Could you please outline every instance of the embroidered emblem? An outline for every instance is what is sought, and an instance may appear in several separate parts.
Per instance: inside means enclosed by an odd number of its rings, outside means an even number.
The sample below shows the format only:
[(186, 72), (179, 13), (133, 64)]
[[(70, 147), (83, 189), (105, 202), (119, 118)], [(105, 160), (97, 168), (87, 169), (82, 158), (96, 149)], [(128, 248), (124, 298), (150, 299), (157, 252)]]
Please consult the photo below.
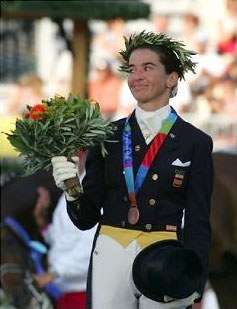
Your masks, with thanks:
[(184, 177), (185, 172), (182, 170), (180, 170), (176, 169), (175, 172), (175, 176), (173, 182), (173, 187), (179, 188), (181, 187), (183, 183)]

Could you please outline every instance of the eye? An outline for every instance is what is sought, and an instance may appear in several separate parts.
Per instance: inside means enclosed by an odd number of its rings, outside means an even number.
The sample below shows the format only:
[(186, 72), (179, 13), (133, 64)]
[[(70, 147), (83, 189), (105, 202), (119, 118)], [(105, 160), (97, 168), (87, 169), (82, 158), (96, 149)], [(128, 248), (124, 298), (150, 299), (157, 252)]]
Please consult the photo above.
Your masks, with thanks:
[(134, 73), (134, 68), (129, 68), (128, 71), (129, 75), (130, 74)]
[(144, 68), (145, 71), (149, 71), (152, 70), (152, 66), (150, 65), (145, 65)]

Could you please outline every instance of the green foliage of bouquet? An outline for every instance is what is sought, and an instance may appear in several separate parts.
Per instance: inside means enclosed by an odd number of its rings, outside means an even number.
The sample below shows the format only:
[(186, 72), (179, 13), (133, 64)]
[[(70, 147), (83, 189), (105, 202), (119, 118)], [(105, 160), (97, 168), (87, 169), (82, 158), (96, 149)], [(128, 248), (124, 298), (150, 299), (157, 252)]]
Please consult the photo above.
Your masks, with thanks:
[(24, 159), (23, 164), (24, 175), (28, 175), (34, 173), (40, 169), (50, 170), (51, 164), (51, 158), (55, 156), (64, 156), (69, 157), (74, 156), (80, 151), (86, 151), (90, 146), (101, 145), (102, 155), (106, 154), (104, 143), (114, 131), (113, 125), (104, 120), (101, 116), (99, 104), (89, 99), (82, 99), (78, 96), (69, 95), (66, 100), (64, 97), (56, 96), (48, 100), (42, 100), (42, 102), (33, 107), (28, 107), (28, 114), (22, 119), (17, 119), (15, 129), (6, 135), (8, 139), (13, 146), (20, 152)]

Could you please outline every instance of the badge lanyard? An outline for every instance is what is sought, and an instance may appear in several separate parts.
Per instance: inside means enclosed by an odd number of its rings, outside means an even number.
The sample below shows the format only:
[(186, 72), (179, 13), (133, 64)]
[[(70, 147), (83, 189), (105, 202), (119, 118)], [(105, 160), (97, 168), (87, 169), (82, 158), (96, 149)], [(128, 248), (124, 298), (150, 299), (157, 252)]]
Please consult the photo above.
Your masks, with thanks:
[(139, 219), (139, 212), (137, 207), (136, 196), (138, 191), (142, 185), (150, 167), (159, 150), (163, 143), (176, 120), (177, 116), (176, 112), (172, 108), (167, 118), (163, 120), (161, 128), (158, 133), (153, 140), (148, 149), (145, 155), (139, 168), (136, 176), (134, 181), (133, 164), (132, 148), (131, 131), (131, 127), (129, 123), (129, 116), (126, 120), (123, 132), (123, 166), (125, 175), (125, 179), (128, 191), (130, 202), (130, 206), (128, 214), (128, 221), (132, 224), (136, 224)]

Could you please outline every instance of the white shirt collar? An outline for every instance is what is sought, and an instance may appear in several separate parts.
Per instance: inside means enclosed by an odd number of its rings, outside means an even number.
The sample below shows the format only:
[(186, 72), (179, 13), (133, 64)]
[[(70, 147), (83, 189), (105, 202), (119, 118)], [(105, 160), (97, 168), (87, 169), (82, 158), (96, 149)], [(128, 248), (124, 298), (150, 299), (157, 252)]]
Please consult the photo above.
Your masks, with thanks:
[(135, 115), (140, 128), (143, 135), (145, 139), (147, 144), (152, 140), (159, 131), (161, 127), (162, 122), (168, 115), (171, 110), (170, 104), (165, 106), (155, 111), (145, 111), (139, 107), (137, 106), (135, 110)]
[(138, 106), (136, 106), (135, 113), (136, 118), (139, 123), (141, 121), (139, 120), (144, 120), (152, 118), (157, 117), (162, 120), (164, 120), (168, 115), (171, 109), (170, 105), (166, 105), (154, 111), (146, 111), (141, 108)]

